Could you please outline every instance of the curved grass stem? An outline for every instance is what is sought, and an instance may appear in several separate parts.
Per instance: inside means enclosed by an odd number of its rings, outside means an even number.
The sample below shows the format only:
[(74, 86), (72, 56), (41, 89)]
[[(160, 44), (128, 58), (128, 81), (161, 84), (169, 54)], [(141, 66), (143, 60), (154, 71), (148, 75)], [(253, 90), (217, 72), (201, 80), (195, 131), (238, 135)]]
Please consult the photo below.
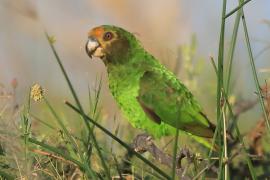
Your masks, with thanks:
[(259, 100), (264, 117), (268, 130), (270, 130), (269, 118), (265, 108), (264, 101), (260, 86), (256, 69), (255, 65), (252, 51), (250, 43), (249, 36), (248, 32), (245, 18), (244, 14), (243, 9), (241, 9), (242, 13), (242, 21), (244, 30), (245, 38), (247, 46), (250, 62), (253, 74), (253, 76), (255, 83), (257, 91), (259, 98)]
[[(70, 80), (64, 67), (57, 52), (54, 47), (53, 43), (50, 37), (46, 31), (45, 34), (51, 48), (56, 59), (64, 76), (69, 88), (76, 103), (81, 112), (84, 112), (82, 106)], [(107, 179), (110, 180), (111, 176), (110, 175), (110, 171), (101, 152), (100, 148), (97, 142), (96, 138), (91, 130), (89, 123), (87, 121), (83, 115), (82, 117), (83, 119), (88, 131), (89, 139), (90, 137), (92, 141), (94, 146), (97, 151), (99, 158), (106, 174)], [(85, 163), (88, 163), (85, 157)]]

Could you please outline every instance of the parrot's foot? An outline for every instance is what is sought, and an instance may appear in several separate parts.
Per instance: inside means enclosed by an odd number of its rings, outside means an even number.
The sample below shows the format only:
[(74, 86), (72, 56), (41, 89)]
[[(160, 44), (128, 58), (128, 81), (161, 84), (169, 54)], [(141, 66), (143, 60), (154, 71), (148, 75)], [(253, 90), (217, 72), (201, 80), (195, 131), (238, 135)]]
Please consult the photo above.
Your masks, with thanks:
[(139, 153), (143, 153), (149, 150), (147, 149), (153, 145), (153, 141), (151, 140), (153, 140), (152, 136), (151, 136), (146, 133), (142, 133), (144, 134), (140, 134), (136, 136), (136, 137), (133, 141), (132, 145), (134, 149), (134, 151), (138, 152)]
[[(151, 136), (145, 133), (144, 134), (140, 134), (136, 136), (134, 140), (133, 139), (132, 147), (136, 152), (141, 153), (149, 152), (158, 162), (171, 168), (173, 167), (173, 161), (174, 163), (173, 156), (172, 156), (164, 152), (155, 145)], [(182, 148), (178, 154), (177, 153), (176, 160), (177, 163), (176, 168), (176, 175), (182, 179), (187, 180), (192, 179), (186, 175), (187, 170), (189, 166), (183, 167), (181, 165), (181, 161), (185, 158), (187, 159), (188, 163), (188, 164), (192, 164), (194, 160), (194, 154), (190, 152), (191, 151), (187, 148)]]
[[(130, 147), (135, 151), (141, 154), (147, 151), (148, 151), (149, 146), (150, 146), (153, 144), (151, 136), (145, 133), (143, 134), (141, 134), (137, 135), (135, 139), (134, 139), (132, 144), (130, 144)], [(132, 168), (131, 158), (134, 156), (133, 151), (128, 151), (125, 155), (122, 162), (119, 164), (121, 164), (120, 167), (121, 173), (126, 174), (133, 174), (132, 169)], [(140, 179), (142, 178), (137, 178)]]
[(181, 163), (184, 158), (186, 158), (188, 162), (188, 163), (192, 163), (194, 158), (193, 158), (194, 156), (190, 151), (188, 148), (184, 147), (185, 148), (182, 148), (176, 158), (177, 162), (178, 162), (177, 164), (177, 168), (182, 168), (182, 167)]

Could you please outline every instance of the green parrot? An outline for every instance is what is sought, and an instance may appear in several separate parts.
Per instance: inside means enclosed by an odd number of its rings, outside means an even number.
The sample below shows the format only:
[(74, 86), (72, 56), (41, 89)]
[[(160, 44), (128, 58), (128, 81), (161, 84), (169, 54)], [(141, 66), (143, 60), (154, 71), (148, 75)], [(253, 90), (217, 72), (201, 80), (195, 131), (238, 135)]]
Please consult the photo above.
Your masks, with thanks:
[(148, 133), (158, 138), (162, 136), (172, 135), (176, 132), (175, 128), (182, 130), (193, 135), (208, 138), (212, 138), (215, 130), (215, 125), (211, 123), (203, 112), (201, 107), (192, 94), (177, 78), (174, 74), (163, 66), (158, 60), (145, 50), (141, 44), (133, 34), (119, 27), (108, 25), (103, 25), (89, 30), (88, 39), (85, 47), (87, 54), (91, 57), (99, 57), (104, 63), (107, 69), (109, 84), (109, 88), (114, 98), (122, 111), (133, 127), (145, 130)]

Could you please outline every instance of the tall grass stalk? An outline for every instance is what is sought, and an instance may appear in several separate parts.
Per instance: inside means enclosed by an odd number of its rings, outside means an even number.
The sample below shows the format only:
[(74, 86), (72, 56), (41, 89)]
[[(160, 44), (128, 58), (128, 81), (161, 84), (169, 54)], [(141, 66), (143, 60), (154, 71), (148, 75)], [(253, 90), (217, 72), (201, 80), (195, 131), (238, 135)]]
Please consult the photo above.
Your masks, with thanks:
[[(229, 115), (229, 116), (233, 118), (232, 121), (234, 121), (233, 123), (236, 130), (236, 135), (239, 141), (243, 148), (244, 153), (249, 170), (253, 180), (256, 180), (256, 174), (250, 158), (248, 155), (248, 151), (246, 147), (242, 137), (239, 130), (238, 125), (236, 120), (235, 122), (235, 115), (233, 113), (232, 108), (228, 100), (228, 96), (225, 91), (224, 93), (223, 91), (223, 95), (226, 103), (226, 107), (228, 107)], [(216, 66), (213, 58), (211, 58), (211, 61), (213, 66), (216, 73), (217, 75), (217, 68)], [(210, 151), (208, 155), (208, 159), (210, 162), (210, 158), (212, 155), (212, 149), (210, 149)], [(216, 137), (217, 133), (215, 132), (213, 139), (216, 139)], [(222, 170), (222, 168), (220, 168), (220, 172), (219, 175), (221, 174)], [(214, 145), (214, 140), (212, 142), (212, 148)], [(205, 178), (205, 173), (203, 178), (204, 180)], [(203, 173), (202, 171), (201, 173)], [(223, 155), (223, 152), (222, 153)]]
[[(102, 76), (98, 81), (98, 78), (96, 77), (94, 89), (94, 95), (92, 95), (90, 86), (88, 83), (88, 95), (89, 111), (88, 115), (94, 119), (96, 121), (98, 121), (100, 114), (100, 109), (98, 109), (98, 105), (100, 100), (100, 95), (102, 84)], [(85, 147), (84, 145), (86, 152), (86, 160), (90, 162), (90, 160), (92, 153), (92, 146), (91, 139), (88, 137), (85, 143), (85, 141), (84, 140)], [(90, 129), (92, 132), (90, 133), (94, 133), (95, 127), (92, 123), (91, 125), (92, 125)]]
[[(239, 130), (237, 122), (235, 122), (235, 124), (236, 134), (239, 141), (242, 146), (246, 161), (251, 175), (253, 180), (256, 180), (257, 178), (256, 173), (251, 161), (250, 157), (248, 155), (248, 151), (246, 147), (245, 143), (241, 134), (240, 135), (240, 130)], [(234, 117), (234, 116), (231, 105), (230, 104), (228, 100), (228, 97), (226, 93), (224, 93), (224, 97), (230, 114), (230, 117)]]
[(236, 12), (240, 10), (238, 9), (240, 9), (246, 4), (252, 0), (245, 0), (247, 1), (242, 1), (240, 5), (239, 3), (239, 6), (235, 8), (227, 14), (226, 14), (225, 18), (227, 18), (234, 14)]
[(239, 0), (239, 6), (229, 13), (227, 14), (225, 18), (229, 17), (231, 15), (235, 12), (237, 11), (237, 14), (234, 27), (229, 53), (229, 66), (227, 82), (225, 95), (226, 103), (228, 107), (230, 115), (231, 116), (233, 121), (233, 125), (235, 125), (236, 133), (237, 136), (239, 140), (243, 147), (243, 149), (248, 166), (252, 179), (257, 179), (255, 171), (250, 158), (248, 155), (247, 150), (245, 146), (245, 144), (239, 130), (238, 126), (233, 114), (232, 109), (228, 101), (228, 97), (226, 93), (230, 92), (229, 91), (230, 80), (232, 68), (232, 63), (235, 46), (238, 30), (239, 25), (241, 17), (242, 17), (242, 21), (244, 29), (246, 42), (247, 44), (250, 61), (252, 67), (253, 75), (258, 93), (259, 93), (260, 102), (263, 110), (267, 126), (268, 126), (269, 129), (269, 122), (267, 118), (264, 103), (262, 97), (260, 88), (258, 80), (255, 66), (251, 48), (249, 40), (247, 28), (246, 24), (243, 10), (243, 6), (247, 3), (251, 1), (249, 0), (245, 1), (243, 0)]
[[(223, 93), (223, 96), (225, 96), (225, 93), (228, 93), (230, 88), (231, 74), (232, 74), (233, 60), (234, 56), (235, 48), (238, 32), (241, 15), (241, 11), (237, 11), (237, 15), (236, 16), (231, 39), (228, 54), (228, 63), (227, 68), (228, 66), (227, 73), (226, 83), (225, 86), (226, 86)], [(227, 104), (225, 104), (222, 109), (223, 118), (223, 122), (224, 146), (224, 159), (226, 160), (225, 163), (225, 177), (224, 177), (226, 180), (229, 174), (228, 165), (227, 159), (228, 160), (227, 144), (226, 133), (226, 118), (225, 120)], [(242, 5), (241, 7), (245, 4), (240, 4)], [(226, 16), (225, 17), (226, 19)]]
[[(211, 158), (214, 148), (216, 144), (216, 140), (218, 135), (218, 131), (217, 128), (219, 127), (217, 127), (214, 133), (212, 141), (211, 147), (208, 153), (208, 157), (207, 158), (209, 162), (210, 165), (211, 162)], [(218, 76), (218, 70), (213, 57), (212, 56), (210, 57), (211, 63), (212, 65), (216, 76)], [(203, 180), (205, 179), (205, 175), (206, 175), (205, 173), (202, 178)], [(200, 173), (202, 173), (206, 171), (206, 170), (202, 172)], [(218, 162), (221, 163), (221, 161)]]
[(224, 43), (225, 25), (225, 21), (224, 17), (226, 12), (226, 6), (227, 0), (223, 0), (222, 16), (221, 27), (219, 45), (218, 56), (218, 60), (217, 73), (218, 71), (217, 78), (217, 117), (218, 129), (217, 127), (218, 135), (218, 141), (220, 146), (221, 144), (221, 133), (219, 132), (222, 124), (220, 120), (221, 114), (222, 103), (221, 105), (222, 97), (223, 79), (223, 70), (224, 52)]
[[(222, 102), (222, 90), (224, 85), (223, 82), (223, 77), (224, 53), (224, 46), (225, 28), (225, 24), (226, 18), (225, 20), (226, 10), (227, 0), (223, 0), (222, 10), (221, 25), (220, 35), (219, 44), (218, 56), (218, 60), (217, 73), (218, 71), (217, 78), (217, 123), (217, 129), (216, 127), (218, 143), (219, 147), (223, 147), (223, 151), (222, 152), (224, 152), (224, 147), (222, 141), (221, 133), (224, 128), (221, 120)], [(220, 171), (218, 176), (221, 177), (220, 173), (222, 173), (224, 168), (223, 159), (222, 153), (220, 153), (219, 156), (219, 163), (221, 166), (219, 167), (223, 170), (221, 171)]]
[[(45, 34), (50, 46), (57, 61), (68, 85), (70, 90), (77, 105), (81, 112), (84, 112), (80, 102), (77, 95), (69, 78), (66, 72), (58, 54), (55, 49), (52, 41), (50, 37), (46, 31)], [(93, 142), (94, 146), (97, 151), (99, 158), (106, 174), (107, 179), (109, 180), (111, 176), (110, 175), (110, 171), (101, 152), (100, 148), (98, 144), (95, 136), (93, 132), (90, 127), (89, 123), (87, 121), (84, 116), (82, 117), (87, 128), (89, 136)], [(85, 157), (85, 163), (89, 163)]]
[(230, 92), (229, 93), (231, 77), (232, 72), (233, 62), (232, 64), (234, 56), (235, 48), (238, 32), (241, 16), (242, 15), (241, 11), (237, 11), (237, 15), (236, 16), (234, 25), (233, 29), (233, 33), (231, 39), (228, 54), (228, 63), (227, 67), (228, 67), (227, 71), (226, 85), (225, 91), (228, 95)]
[(31, 128), (32, 124), (30, 118), (29, 119), (30, 105), (30, 94), (29, 92), (27, 99), (27, 104), (24, 106), (23, 111), (21, 115), (21, 121), (22, 129), (24, 137), (24, 166), (27, 170), (28, 166), (28, 161), (29, 163), (28, 154), (28, 150), (29, 146), (28, 139), (30, 137), (31, 133)]
[[(270, 131), (270, 129), (269, 118), (265, 108), (263, 96), (261, 90), (261, 88), (259, 82), (255, 65), (252, 51), (250, 43), (249, 36), (246, 23), (245, 17), (243, 9), (241, 9), (242, 15), (242, 21), (244, 30), (245, 38), (247, 46), (250, 62), (253, 74), (253, 76), (255, 83), (257, 91), (259, 98), (259, 100), (266, 124), (269, 131)], [(242, 1), (244, 0), (239, 0)]]

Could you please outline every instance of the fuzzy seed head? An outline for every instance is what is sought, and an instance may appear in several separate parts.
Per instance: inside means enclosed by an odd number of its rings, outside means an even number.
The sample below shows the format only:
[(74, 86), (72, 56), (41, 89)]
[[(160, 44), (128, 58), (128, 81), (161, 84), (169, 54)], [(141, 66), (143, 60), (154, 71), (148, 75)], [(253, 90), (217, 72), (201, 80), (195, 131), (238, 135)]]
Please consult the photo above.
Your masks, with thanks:
[(38, 84), (34, 84), (31, 88), (30, 96), (33, 100), (37, 102), (43, 99), (44, 97), (44, 89)]

